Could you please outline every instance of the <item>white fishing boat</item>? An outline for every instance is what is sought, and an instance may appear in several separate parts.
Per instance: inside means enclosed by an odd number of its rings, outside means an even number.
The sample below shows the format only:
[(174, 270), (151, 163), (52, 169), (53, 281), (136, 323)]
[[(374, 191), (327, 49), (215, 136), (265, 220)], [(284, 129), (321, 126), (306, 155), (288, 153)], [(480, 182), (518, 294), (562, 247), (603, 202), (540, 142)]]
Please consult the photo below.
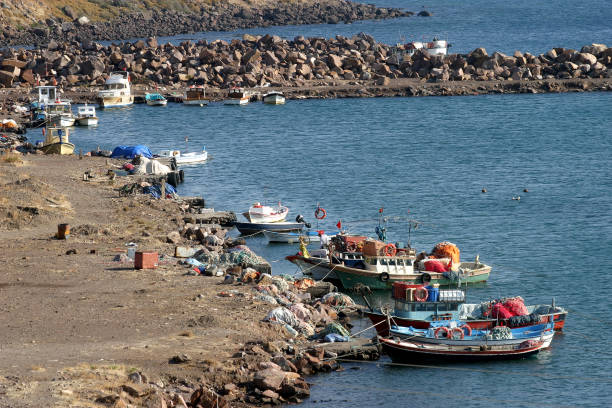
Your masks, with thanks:
[[(308, 243), (321, 242), (321, 237), (318, 231), (292, 232), (285, 232), (267, 231), (267, 230), (263, 232), (268, 239), (268, 243), (285, 243), (294, 244), (300, 242), (300, 237), (304, 237), (307, 244)], [(332, 236), (328, 237), (331, 238)]]
[(263, 103), (268, 104), (278, 105), (281, 104), (285, 104), (286, 100), (285, 96), (280, 92), (278, 91), (272, 91), (263, 95)]
[(209, 101), (205, 97), (205, 91), (204, 87), (200, 86), (192, 86), (187, 88), (183, 102), (184, 105), (200, 106), (204, 106), (208, 105)]
[(96, 115), (95, 107), (87, 105), (82, 106), (78, 106), (77, 110), (76, 123), (81, 126), (96, 126), (98, 123), (98, 118)]
[(117, 72), (112, 72), (106, 81), (103, 90), (99, 91), (97, 101), (101, 108), (115, 107), (131, 105), (134, 101), (134, 97), (131, 92), (130, 76), (127, 71), (121, 71)]
[(174, 157), (177, 164), (191, 164), (200, 163), (206, 161), (208, 154), (204, 148), (201, 152), (192, 152), (182, 153), (178, 150), (162, 150), (158, 155), (159, 157), (166, 158), (170, 158)]
[(166, 106), (167, 104), (167, 100), (164, 96), (159, 93), (146, 93), (145, 96), (145, 100), (147, 105), (152, 106)]
[(71, 101), (66, 99), (61, 99), (56, 86), (37, 86), (38, 94), (38, 106), (44, 113), (45, 120), (49, 124), (62, 127), (69, 127), (75, 125), (75, 118), (71, 108)]
[(248, 219), (252, 223), (269, 223), (280, 222), (285, 220), (289, 212), (289, 207), (283, 206), (279, 203), (276, 207), (266, 206), (258, 202), (256, 202), (247, 212), (243, 213), (244, 217)]
[(447, 55), (448, 49), (451, 45), (445, 40), (441, 40), (437, 37), (433, 37), (433, 41), (414, 41), (406, 43), (399, 43), (391, 48), (391, 61), (396, 64), (401, 64), (404, 60), (404, 56), (413, 56), (417, 50), (425, 51), (431, 55)]
[(244, 88), (235, 87), (230, 89), (227, 98), (224, 102), (225, 105), (245, 105), (249, 103), (250, 97), (249, 93), (244, 90)]

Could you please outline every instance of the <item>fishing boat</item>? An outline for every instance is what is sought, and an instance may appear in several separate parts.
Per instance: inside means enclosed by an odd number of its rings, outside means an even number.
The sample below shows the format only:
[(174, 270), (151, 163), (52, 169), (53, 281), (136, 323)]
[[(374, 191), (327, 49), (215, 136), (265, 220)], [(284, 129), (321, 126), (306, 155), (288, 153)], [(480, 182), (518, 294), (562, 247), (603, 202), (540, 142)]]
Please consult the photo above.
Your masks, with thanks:
[(201, 152), (192, 152), (182, 153), (178, 150), (163, 150), (156, 156), (163, 158), (170, 158), (174, 157), (177, 164), (182, 165), (199, 163), (207, 161), (208, 153), (204, 148)]
[(262, 99), (264, 104), (269, 104), (276, 105), (285, 104), (286, 100), (285, 96), (280, 92), (278, 91), (272, 91), (265, 94)]
[(234, 222), (234, 226), (238, 229), (241, 234), (246, 235), (252, 235), (261, 233), (265, 231), (284, 232), (290, 232), (301, 231), (304, 227), (304, 223), (296, 222), (276, 222), (264, 223), (242, 222)]
[(72, 111), (71, 105), (71, 101), (66, 99), (61, 99), (56, 86), (40, 86), (36, 88), (38, 92), (38, 100), (32, 104), (31, 110), (36, 113), (35, 120), (42, 120), (42, 122), (52, 126), (67, 127), (73, 126), (75, 123), (75, 117)]
[(192, 86), (187, 88), (185, 92), (185, 96), (183, 100), (183, 104), (186, 105), (200, 106), (204, 106), (208, 105), (209, 101), (205, 97), (205, 91), (204, 87), (200, 86)]
[(131, 92), (130, 76), (127, 71), (120, 71), (116, 72), (112, 72), (106, 81), (103, 89), (98, 93), (97, 102), (101, 108), (117, 107), (131, 105), (134, 101), (134, 97)]
[(318, 231), (307, 231), (298, 233), (294, 232), (284, 232), (268, 231), (264, 231), (264, 235), (268, 238), (268, 243), (287, 243), (292, 244), (299, 243), (301, 238), (305, 239), (307, 243), (321, 242), (321, 236)]
[(471, 362), (475, 361), (519, 359), (536, 354), (543, 349), (548, 348), (555, 334), (552, 323), (512, 329), (501, 326), (494, 327), (490, 330), (473, 330), (457, 321), (445, 322), (425, 330), (408, 327), (392, 326), (389, 338), (379, 337), (384, 350), (391, 358), (394, 363)]
[(81, 126), (96, 126), (99, 120), (96, 115), (95, 106), (91, 106), (87, 105), (82, 106), (78, 106), (77, 110), (76, 123)]
[[(463, 320), (471, 329), (490, 329), (497, 325), (501, 325), (513, 328), (553, 322), (555, 330), (562, 331), (568, 311), (563, 308), (555, 306), (554, 299), (552, 305), (540, 304), (524, 306), (522, 314), (509, 317), (504, 317), (493, 311), (494, 305), (512, 302), (518, 302), (519, 297), (504, 298), (476, 304), (466, 303), (465, 291), (460, 289), (441, 289), (430, 286), (407, 284), (403, 282), (394, 282), (392, 296), (394, 303), (393, 307), (371, 308), (363, 313), (373, 322), (379, 336), (389, 336), (389, 320), (400, 326), (411, 327), (422, 329), (428, 329), (432, 323), (447, 320)], [(366, 304), (370, 305), (370, 300), (363, 294)]]
[(145, 100), (148, 106), (166, 106), (167, 104), (167, 100), (164, 96), (159, 93), (146, 93), (145, 96)]
[(276, 207), (262, 205), (260, 202), (256, 202), (249, 208), (248, 212), (244, 212), (243, 215), (249, 222), (256, 223), (271, 223), (283, 221), (285, 220), (289, 212), (288, 206), (281, 206), (280, 201)]
[(227, 105), (245, 105), (249, 103), (250, 97), (249, 93), (244, 90), (244, 88), (238, 87), (234, 87), (229, 90), (227, 99), (225, 99), (224, 104)]
[(46, 154), (58, 154), (65, 155), (72, 154), (74, 151), (75, 145), (69, 142), (69, 129), (66, 127), (48, 127), (42, 129), (45, 136), (45, 139), (39, 149)]

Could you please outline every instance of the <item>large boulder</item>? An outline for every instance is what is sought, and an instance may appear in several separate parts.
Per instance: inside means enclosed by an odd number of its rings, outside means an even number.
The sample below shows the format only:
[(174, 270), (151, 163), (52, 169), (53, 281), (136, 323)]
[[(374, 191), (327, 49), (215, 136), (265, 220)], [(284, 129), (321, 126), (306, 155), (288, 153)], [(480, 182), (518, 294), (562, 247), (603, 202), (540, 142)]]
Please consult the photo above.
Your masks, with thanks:
[(81, 64), (81, 74), (90, 76), (92, 78), (98, 77), (104, 72), (105, 68), (105, 64), (100, 59), (96, 57), (92, 57), (83, 61)]
[(485, 48), (480, 47), (474, 50), (469, 54), (468, 55), (467, 62), (475, 67), (481, 67), (484, 62), (485, 61), (489, 58), (487, 52)]
[(269, 389), (275, 391), (280, 391), (284, 380), (286, 375), (284, 371), (272, 368), (268, 368), (256, 372), (253, 381), (255, 385), (262, 390), (266, 390)]

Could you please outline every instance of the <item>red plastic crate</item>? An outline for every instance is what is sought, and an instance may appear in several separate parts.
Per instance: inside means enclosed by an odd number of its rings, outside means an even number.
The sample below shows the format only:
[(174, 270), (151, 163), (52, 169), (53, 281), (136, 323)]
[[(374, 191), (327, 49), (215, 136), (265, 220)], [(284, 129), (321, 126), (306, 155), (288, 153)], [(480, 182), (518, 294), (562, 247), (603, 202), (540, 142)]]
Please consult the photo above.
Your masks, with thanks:
[(134, 265), (135, 269), (155, 269), (158, 265), (158, 252), (149, 252), (137, 251), (135, 254), (135, 258)]

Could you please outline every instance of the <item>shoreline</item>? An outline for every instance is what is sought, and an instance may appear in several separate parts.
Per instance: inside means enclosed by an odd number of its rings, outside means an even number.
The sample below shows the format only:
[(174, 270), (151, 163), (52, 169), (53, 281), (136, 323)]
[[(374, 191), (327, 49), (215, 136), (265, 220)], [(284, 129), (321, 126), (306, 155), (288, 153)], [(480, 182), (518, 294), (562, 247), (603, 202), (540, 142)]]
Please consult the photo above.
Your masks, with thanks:
[[(298, 403), (311, 394), (305, 376), (342, 369), (334, 359), (338, 354), (351, 353), (348, 347), (315, 347), (316, 341), (307, 339), (315, 332), (323, 333), (349, 323), (359, 308), (321, 297), (333, 288), (326, 283), (321, 285), (258, 273), (270, 265), (257, 255), (235, 256), (246, 251), (244, 239), (227, 237), (227, 230), (213, 223), (199, 228), (184, 220), (192, 217), (183, 199), (154, 199), (147, 195), (120, 196), (120, 186), (138, 181), (128, 176), (108, 175), (125, 161), (92, 157), (25, 154), (9, 162), (0, 154), (0, 216), (3, 222), (0, 231), (0, 258), (7, 269), (0, 283), (3, 332), (0, 336), (4, 357), (0, 369), (0, 406), (37, 406), (167, 406), (258, 406), (262, 404)], [(137, 242), (139, 250), (157, 251), (160, 256), (156, 269), (136, 269), (126, 255), (126, 242)], [(181, 258), (174, 258), (176, 246), (197, 248), (196, 258), (208, 265), (204, 273), (198, 273)], [(285, 325), (263, 321), (267, 315), (280, 308), (294, 317)], [(71, 224), (67, 240), (54, 238), (58, 223)], [(364, 357), (378, 359), (379, 350), (356, 343)], [(81, 176), (86, 170), (90, 176), (87, 181)]]

